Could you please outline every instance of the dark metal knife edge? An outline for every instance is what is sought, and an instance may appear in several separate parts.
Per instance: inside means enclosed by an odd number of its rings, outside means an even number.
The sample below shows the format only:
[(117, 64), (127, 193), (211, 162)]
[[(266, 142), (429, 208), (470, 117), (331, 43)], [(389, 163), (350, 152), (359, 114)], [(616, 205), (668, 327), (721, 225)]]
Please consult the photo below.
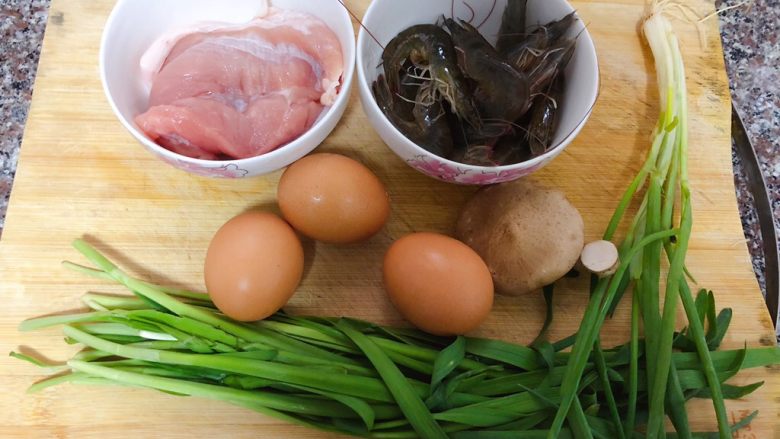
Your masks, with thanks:
[(737, 155), (742, 159), (749, 189), (753, 196), (758, 216), (759, 227), (761, 231), (765, 264), (766, 301), (773, 323), (777, 329), (780, 294), (780, 253), (778, 247), (777, 232), (770, 201), (769, 192), (763, 175), (761, 171), (757, 155), (747, 134), (741, 116), (736, 108), (732, 103), (732, 138)]

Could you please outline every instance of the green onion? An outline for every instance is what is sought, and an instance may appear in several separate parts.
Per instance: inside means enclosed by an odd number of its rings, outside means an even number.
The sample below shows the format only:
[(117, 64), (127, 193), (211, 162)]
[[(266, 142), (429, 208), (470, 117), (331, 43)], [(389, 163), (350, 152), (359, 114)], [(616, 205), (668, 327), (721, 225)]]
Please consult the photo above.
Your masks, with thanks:
[[(684, 394), (687, 367), (701, 370), (706, 380), (696, 392), (712, 397), (721, 438), (731, 437), (731, 430), (726, 415), (720, 378), (723, 373), (723, 364), (717, 365), (719, 354), (709, 352), (719, 345), (731, 319), (731, 310), (725, 310), (717, 317), (711, 296), (703, 296), (695, 302), (687, 284), (685, 258), (692, 228), (693, 216), (688, 174), (688, 113), (684, 66), (677, 40), (662, 10), (669, 2), (652, 1), (650, 15), (643, 21), (643, 29), (656, 61), (662, 109), (647, 159), (623, 196), (603, 237), (611, 241), (630, 205), (635, 202), (640, 206), (619, 249), (621, 269), (628, 265), (629, 277), (625, 279), (621, 270), (611, 278), (600, 280), (595, 286), (572, 351), (568, 358), (562, 384), (562, 400), (548, 433), (551, 439), (562, 431), (567, 418), (574, 434), (582, 420), (575, 409), (584, 382), (587, 386), (598, 381), (603, 391), (602, 402), (614, 426), (619, 415), (625, 417), (622, 435), (629, 438), (637, 434), (638, 406), (641, 400), (648, 408), (645, 430), (648, 437), (663, 437), (665, 417), (669, 415), (679, 437), (692, 437), (684, 407), (685, 402), (693, 393)], [(616, 409), (622, 406), (613, 399), (607, 370), (601, 360), (603, 355), (598, 340), (604, 309), (614, 310), (624, 291), (633, 286), (632, 318), (625, 392), (628, 398), (621, 414)], [(689, 326), (683, 337), (675, 332), (678, 301), (683, 303)], [(660, 309), (661, 250), (670, 259), (665, 281), (664, 306)], [(696, 351), (696, 365), (672, 350), (680, 345)], [(674, 240), (668, 235), (662, 240), (646, 241), (649, 236), (673, 232)], [(585, 367), (594, 354), (598, 375)], [(644, 353), (640, 352), (639, 327), (644, 327)], [(754, 385), (740, 389), (729, 387), (730, 395), (739, 394), (741, 390), (755, 390)], [(681, 207), (676, 226), (673, 212), (677, 203)], [(636, 198), (645, 183), (647, 188), (639, 202)], [(710, 322), (709, 332), (704, 333), (704, 319)], [(646, 242), (640, 253), (637, 248), (640, 242)], [(640, 357), (644, 357), (644, 369), (640, 368)]]

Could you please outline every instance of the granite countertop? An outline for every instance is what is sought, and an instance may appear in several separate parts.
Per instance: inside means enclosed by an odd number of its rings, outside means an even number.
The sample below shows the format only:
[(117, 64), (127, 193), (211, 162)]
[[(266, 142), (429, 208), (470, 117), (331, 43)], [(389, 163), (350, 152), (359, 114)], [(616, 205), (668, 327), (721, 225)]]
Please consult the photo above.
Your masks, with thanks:
[[(780, 225), (780, 38), (780, 0), (754, 0), (743, 6), (723, 12), (720, 17), (721, 32), (732, 97), (741, 114), (759, 159), (764, 176), (769, 186), (775, 221)], [(49, 0), (3, 0), (0, 4), (0, 234), (2, 229), (33, 86), (40, 49), (48, 14)], [(734, 159), (735, 183), (745, 233), (759, 282), (764, 291), (764, 262), (761, 236), (752, 197), (748, 191), (742, 164), (735, 154)], [(739, 2), (732, 0), (716, 0), (717, 5), (722, 8)]]
[[(769, 191), (776, 227), (780, 227), (780, 0), (755, 0), (749, 7), (734, 9), (723, 14), (720, 21), (726, 65), (730, 81), (730, 87), (733, 100), (743, 120), (746, 130), (756, 152)], [(765, 295), (763, 244), (753, 199), (748, 189), (743, 166), (738, 157), (734, 155), (735, 182), (742, 220), (755, 271), (762, 289)], [(718, 4), (723, 7), (732, 2), (719, 0)]]

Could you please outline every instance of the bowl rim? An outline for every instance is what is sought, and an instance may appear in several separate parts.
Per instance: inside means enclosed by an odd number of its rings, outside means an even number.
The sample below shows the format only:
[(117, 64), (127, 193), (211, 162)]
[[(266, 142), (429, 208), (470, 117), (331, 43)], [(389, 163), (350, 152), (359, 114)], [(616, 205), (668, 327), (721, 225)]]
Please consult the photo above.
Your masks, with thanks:
[[(337, 110), (341, 107), (348, 104), (355, 75), (357, 54), (356, 38), (350, 38), (351, 44), (346, 49), (342, 46), (342, 54), (345, 58), (340, 89), (335, 101), (331, 106), (325, 107), (326, 112), (305, 132), (292, 141), (264, 154), (247, 158), (223, 160), (210, 160), (193, 158), (171, 151), (151, 140), (120, 112), (107, 81), (107, 68), (106, 64), (107, 50), (107, 41), (110, 34), (119, 18), (122, 9), (133, 0), (117, 0), (106, 22), (100, 39), (99, 58), (99, 73), (104, 94), (115, 116), (129, 133), (145, 147), (155, 153), (167, 159), (202, 167), (235, 165), (242, 166), (267, 161), (290, 154), (295, 150), (306, 149), (303, 145), (319, 129), (332, 118), (340, 118), (343, 112)], [(342, 24), (347, 25), (352, 29), (351, 17), (345, 9), (339, 5)], [(309, 149), (307, 153), (319, 147), (319, 143)]]
[[(558, 144), (541, 155), (525, 161), (509, 165), (491, 166), (470, 165), (448, 159), (432, 153), (409, 139), (390, 121), (380, 108), (370, 89), (369, 83), (363, 68), (365, 57), (363, 48), (368, 44), (379, 44), (362, 24), (358, 33), (356, 50), (358, 85), (361, 93), (370, 98), (362, 101), (368, 101), (372, 111), (381, 116), (381, 121), (391, 129), (405, 146), (415, 151), (414, 156), (423, 156), (435, 158), (445, 164), (463, 169), (481, 173), (493, 173), (526, 169), (545, 164), (562, 153), (579, 134), (586, 124), (599, 100), (601, 88), (601, 72), (595, 45), (587, 26), (583, 23), (583, 28), (577, 38), (583, 38), (590, 43), (587, 47), (593, 49), (588, 51), (595, 62), (595, 77), (594, 92), (588, 109), (580, 121)], [(373, 0), (363, 16), (364, 23), (375, 14), (382, 0)], [(568, 0), (560, 0), (565, 4), (569, 12), (574, 12), (578, 20), (582, 22), (577, 11)]]

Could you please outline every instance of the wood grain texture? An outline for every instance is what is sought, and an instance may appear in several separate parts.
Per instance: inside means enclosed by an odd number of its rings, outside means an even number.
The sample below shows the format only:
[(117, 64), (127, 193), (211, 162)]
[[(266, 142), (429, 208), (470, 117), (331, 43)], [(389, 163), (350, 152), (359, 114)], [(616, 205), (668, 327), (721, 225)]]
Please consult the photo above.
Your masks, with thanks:
[[(62, 21), (49, 23), (6, 227), (0, 243), (0, 352), (32, 345), (51, 358), (62, 360), (75, 349), (64, 344), (58, 329), (22, 334), (15, 327), (25, 318), (79, 307), (79, 295), (86, 291), (119, 291), (102, 283), (74, 275), (58, 267), (61, 259), (79, 260), (69, 241), (84, 235), (136, 274), (154, 281), (202, 289), (202, 265), (210, 235), (227, 219), (252, 206), (275, 210), (275, 187), (280, 173), (239, 182), (198, 178), (171, 168), (144, 151), (117, 122), (103, 96), (96, 66), (101, 31), (112, 4), (107, 1), (53, 0), (51, 14), (62, 14)], [(695, 226), (688, 264), (702, 286), (715, 290), (720, 307), (734, 307), (735, 319), (724, 345), (731, 347), (773, 345), (774, 334), (750, 264), (737, 211), (730, 156), (730, 102), (716, 19), (707, 22), (707, 48), (703, 50), (693, 27), (676, 24), (687, 66), (691, 117), (691, 182), (695, 207)], [(643, 0), (575, 1), (594, 39), (600, 59), (602, 82), (601, 96), (589, 123), (567, 152), (532, 178), (563, 189), (585, 217), (587, 238), (594, 239), (600, 236), (621, 194), (645, 156), (658, 108), (652, 58), (637, 34), (637, 24), (643, 13)], [(319, 434), (221, 403), (133, 389), (64, 386), (34, 395), (25, 395), (24, 388), (42, 376), (34, 367), (0, 356), (0, 438), (251, 437), (285, 438), (324, 437)], [(381, 285), (380, 269), (383, 252), (393, 240), (410, 231), (451, 231), (459, 208), (474, 190), (438, 183), (415, 172), (390, 152), (370, 128), (354, 92), (352, 103), (340, 125), (319, 150), (343, 153), (362, 160), (386, 182), (393, 204), (392, 219), (384, 231), (364, 245), (340, 248), (307, 241), (307, 277), (288, 308), (289, 312), (352, 316), (390, 324), (403, 323), (386, 298)], [(762, 412), (749, 429), (738, 434), (743, 438), (780, 438), (780, 368), (761, 368), (740, 374), (739, 382), (765, 381), (766, 385), (748, 399), (727, 403), (734, 418), (758, 408)], [(543, 299), (538, 294), (519, 298), (497, 298), (494, 312), (477, 335), (529, 343), (542, 324)], [(558, 291), (552, 337), (567, 336), (576, 329), (587, 297), (585, 279), (564, 281)], [(604, 330), (605, 345), (626, 340), (629, 317), (624, 307)], [(714, 414), (708, 403), (696, 402), (689, 416), (698, 429), (712, 429)], [(351, 0), (346, 3), (360, 16), (370, 1)], [(711, 12), (711, 4), (695, 0), (692, 5), (703, 12)]]

